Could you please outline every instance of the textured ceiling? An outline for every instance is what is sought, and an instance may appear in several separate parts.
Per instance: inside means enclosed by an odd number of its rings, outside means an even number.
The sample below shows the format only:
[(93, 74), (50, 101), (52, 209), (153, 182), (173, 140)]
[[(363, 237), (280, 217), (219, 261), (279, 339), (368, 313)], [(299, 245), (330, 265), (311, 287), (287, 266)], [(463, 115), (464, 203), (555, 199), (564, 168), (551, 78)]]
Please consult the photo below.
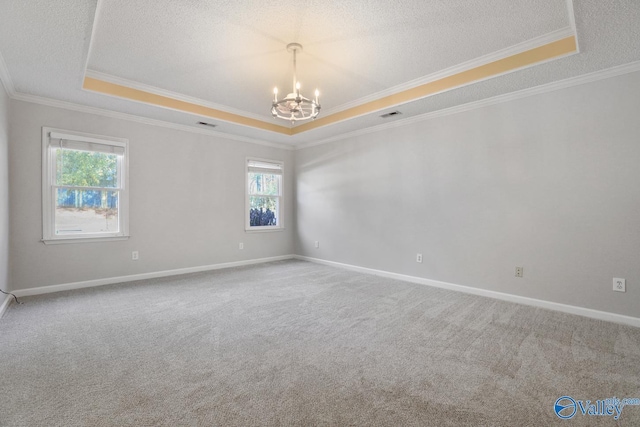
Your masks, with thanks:
[[(275, 2), (253, 1), (215, 2), (208, 1), (166, 2), (159, 8), (157, 0), (111, 0), (100, 5), (88, 67), (93, 70), (210, 101), (271, 119), (268, 102), (273, 86), (289, 91), (291, 87), (291, 56), (284, 47), (290, 42), (300, 42), (304, 48), (298, 59), (298, 78), (310, 96), (317, 86), (322, 90), (324, 108), (329, 109), (478, 57), (569, 26), (565, 0), (491, 0), (405, 1), (402, 5), (384, 0), (366, 1), (345, 0), (338, 2)], [(265, 103), (255, 102), (261, 95)]]
[[(414, 85), (433, 73), (572, 27), (574, 15), (580, 53), (400, 105), (402, 119), (640, 60), (640, 3), (636, 0), (605, 1), (597, 0), (414, 0), (397, 3), (379, 0), (328, 2), (303, 1), (276, 3), (248, 0), (235, 2), (147, 0), (129, 1), (115, 0), (0, 1), (0, 51), (15, 93), (74, 103), (194, 127), (200, 116), (81, 90), (86, 72), (200, 101), (204, 105), (287, 126), (287, 122), (275, 122), (268, 113), (274, 85), (287, 92), (291, 84), (291, 57), (284, 45), (295, 40), (305, 47), (298, 59), (298, 77), (309, 96), (317, 86), (321, 90), (322, 116)], [(292, 136), (278, 134), (241, 125), (213, 120), (221, 133), (285, 144), (308, 143), (382, 124), (377, 112)]]

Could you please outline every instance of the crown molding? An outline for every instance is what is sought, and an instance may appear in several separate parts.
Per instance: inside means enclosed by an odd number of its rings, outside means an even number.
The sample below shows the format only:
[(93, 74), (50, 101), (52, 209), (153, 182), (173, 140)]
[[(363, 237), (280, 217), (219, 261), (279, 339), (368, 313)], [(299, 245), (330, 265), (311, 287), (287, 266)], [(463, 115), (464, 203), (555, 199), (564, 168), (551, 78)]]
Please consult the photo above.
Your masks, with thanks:
[(83, 69), (86, 75), (88, 68), (90, 59), (92, 55), (95, 37), (97, 25), (99, 18), (101, 10), (102, 10), (103, 0), (97, 0), (93, 18), (92, 23), (91, 33), (88, 46), (85, 57)]
[[(382, 131), (436, 118), (472, 110), (496, 104), (563, 89), (635, 72), (640, 71), (640, 61), (634, 62), (605, 69), (551, 83), (546, 84), (490, 98), (423, 114), (355, 131), (316, 141), (294, 145), (270, 142), (203, 129), (145, 117), (61, 101), (48, 98), (14, 92), (8, 95), (13, 99), (48, 106), (114, 118), (193, 133), (214, 136), (231, 140), (288, 150), (297, 150)], [(6, 89), (5, 76), (0, 75)], [(0, 74), (2, 69), (0, 63)]]
[[(69, 102), (16, 92), (4, 61), (0, 52), (0, 80), (9, 96), (12, 99), (70, 110), (130, 121), (193, 133), (214, 136), (231, 140), (288, 150), (297, 150), (404, 126), (428, 120), (518, 99), (539, 94), (550, 92), (635, 72), (640, 71), (640, 61), (629, 63), (542, 85), (457, 106), (431, 112), (355, 131), (316, 141), (293, 145), (295, 141), (291, 144), (271, 142), (198, 128), (150, 118), (93, 107), (85, 106)], [(572, 6), (572, 0), (567, 0), (567, 4)], [(556, 36), (560, 33), (552, 33)]]
[(16, 93), (15, 88), (2, 54), (0, 52), (0, 81), (4, 87), (6, 92), (12, 99)]
[(488, 106), (520, 99), (540, 94), (551, 92), (631, 73), (640, 71), (640, 60), (617, 66), (550, 83), (545, 84), (489, 98), (418, 115), (375, 126), (312, 142), (296, 145), (295, 149), (298, 150), (364, 135), (404, 126), (441, 117), (481, 108)]
[(572, 29), (575, 36), (576, 45), (577, 53), (580, 53), (580, 50), (579, 39), (576, 25), (574, 8), (573, 1), (574, 0), (566, 0), (566, 3), (567, 11), (570, 27)]
[(47, 106), (102, 116), (130, 121), (155, 126), (173, 129), (193, 133), (214, 136), (225, 139), (288, 150), (294, 150), (292, 145), (265, 141), (247, 137), (224, 133), (202, 128), (197, 128), (185, 125), (169, 122), (161, 120), (148, 118), (132, 114), (119, 112), (62, 101), (28, 94), (18, 93), (14, 93), (11, 98), (17, 100)]
[(87, 69), (84, 76), (87, 77), (142, 91), (184, 102), (201, 106), (261, 121), (271, 119), (271, 116), (262, 116), (244, 111), (245, 110), (236, 109), (220, 104), (213, 103), (199, 98), (193, 97), (152, 86), (89, 69)]
[[(330, 112), (319, 120), (291, 128), (239, 114), (214, 108), (217, 104), (202, 105), (203, 100), (174, 93), (155, 87), (90, 70), (85, 75), (83, 89), (94, 92), (170, 109), (212, 118), (240, 125), (279, 133), (292, 136), (317, 128), (337, 123), (447, 91), (460, 88), (526, 68), (571, 55), (576, 53), (575, 38), (573, 33), (567, 37), (557, 39), (569, 31), (565, 28), (483, 57), (482, 61), (487, 63), (479, 65), (476, 59), (429, 76), (433, 80), (334, 114)], [(414, 79), (410, 86), (422, 81)]]
[[(575, 28), (569, 26), (491, 53), (479, 57), (436, 72), (389, 88), (344, 104), (328, 110), (323, 111), (323, 115), (328, 116), (352, 108), (423, 85), (430, 83), (512, 56), (558, 41), (571, 36), (575, 36)], [(527, 68), (539, 65), (547, 61), (532, 64), (523, 68)], [(556, 60), (562, 57), (555, 57), (550, 60)], [(490, 77), (498, 77), (496, 75)], [(479, 82), (475, 81), (472, 84)], [(464, 86), (457, 86), (456, 88)]]
[[(423, 77), (388, 89), (325, 112), (323, 121), (311, 127), (289, 128), (292, 133), (284, 133), (293, 136), (315, 127), (333, 124), (367, 114), (393, 107), (398, 103), (404, 103), (415, 90), (415, 99), (436, 94), (429, 92), (431, 86), (446, 79), (475, 71), (478, 75), (473, 78), (467, 76), (455, 84), (438, 88), (437, 93), (460, 88), (502, 75), (564, 57), (575, 53), (575, 30), (568, 26), (546, 34)], [(281, 131), (254, 125), (255, 123), (264, 124), (263, 117), (198, 98), (181, 94), (94, 70), (86, 69), (84, 89), (177, 110), (193, 113), (199, 112), (204, 115), (242, 125), (268, 130)], [(521, 55), (541, 55), (543, 48), (547, 58), (531, 62)], [(519, 63), (501, 63), (519, 56)], [(483, 68), (491, 65), (495, 66), (489, 74)], [(197, 109), (185, 110), (184, 103)], [(232, 116), (226, 119), (219, 114)], [(567, 40), (571, 41), (569, 51)], [(383, 100), (391, 100), (393, 105)], [(335, 120), (327, 122), (332, 116)], [(395, 99), (400, 94), (404, 95)]]
[(12, 99), (48, 106), (114, 118), (193, 133), (214, 136), (231, 140), (288, 150), (298, 150), (368, 134), (405, 126), (415, 123), (497, 104), (593, 82), (634, 72), (640, 71), (640, 61), (629, 63), (554, 82), (457, 106), (439, 110), (355, 131), (316, 141), (294, 145), (270, 142), (213, 131), (140, 116), (76, 104), (33, 95), (18, 93), (9, 94)]

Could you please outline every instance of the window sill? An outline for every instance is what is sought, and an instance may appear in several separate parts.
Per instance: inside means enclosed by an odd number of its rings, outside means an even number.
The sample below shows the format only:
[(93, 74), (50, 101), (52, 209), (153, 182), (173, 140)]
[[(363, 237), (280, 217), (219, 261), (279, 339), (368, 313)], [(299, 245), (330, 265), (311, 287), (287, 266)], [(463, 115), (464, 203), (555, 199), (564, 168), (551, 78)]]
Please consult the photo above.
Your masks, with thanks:
[(130, 236), (103, 237), (79, 238), (74, 238), (62, 239), (64, 238), (56, 239), (43, 239), (40, 241), (47, 245), (67, 244), (84, 243), (92, 243), (103, 242), (120, 241), (127, 240)]

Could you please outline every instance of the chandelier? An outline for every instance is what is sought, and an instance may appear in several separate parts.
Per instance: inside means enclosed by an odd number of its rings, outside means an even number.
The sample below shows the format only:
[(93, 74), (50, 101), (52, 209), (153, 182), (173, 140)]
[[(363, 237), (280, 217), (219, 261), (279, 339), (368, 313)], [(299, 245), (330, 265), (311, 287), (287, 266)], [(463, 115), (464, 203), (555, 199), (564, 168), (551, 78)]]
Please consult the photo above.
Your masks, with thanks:
[(274, 98), (272, 104), (271, 112), (274, 118), (278, 118), (286, 120), (290, 120), (292, 124), (298, 121), (314, 119), (318, 116), (321, 107), (318, 101), (319, 92), (316, 88), (314, 101), (301, 95), (300, 90), (300, 83), (297, 79), (296, 72), (296, 56), (297, 52), (302, 50), (302, 46), (297, 43), (289, 43), (286, 50), (293, 53), (293, 86), (292, 93), (287, 94), (284, 98), (278, 100), (278, 89), (274, 87)]

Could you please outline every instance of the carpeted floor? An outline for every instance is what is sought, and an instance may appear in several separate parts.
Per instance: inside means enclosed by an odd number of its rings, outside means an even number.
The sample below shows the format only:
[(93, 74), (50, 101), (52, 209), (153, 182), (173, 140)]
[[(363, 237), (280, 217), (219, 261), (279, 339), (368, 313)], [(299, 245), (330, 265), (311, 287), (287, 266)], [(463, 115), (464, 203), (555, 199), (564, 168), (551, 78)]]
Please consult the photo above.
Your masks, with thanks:
[(640, 426), (640, 406), (625, 406), (617, 423), (612, 416), (583, 416), (579, 408), (572, 420), (560, 420), (554, 413), (554, 402), (564, 394), (581, 401), (611, 398), (640, 398), (640, 329), (362, 274), (301, 261), (287, 261), (24, 298), (24, 305), (13, 304), (0, 322), (0, 425), (5, 426), (353, 426), (534, 426), (567, 425)]

